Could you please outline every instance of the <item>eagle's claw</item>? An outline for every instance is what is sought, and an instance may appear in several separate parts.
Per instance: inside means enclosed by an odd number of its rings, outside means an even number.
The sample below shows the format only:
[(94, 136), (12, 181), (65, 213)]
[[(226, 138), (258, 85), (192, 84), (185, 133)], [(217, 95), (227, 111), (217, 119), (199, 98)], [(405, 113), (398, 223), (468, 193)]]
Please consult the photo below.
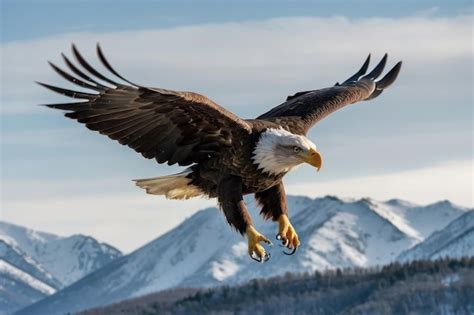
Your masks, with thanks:
[(270, 253), (265, 252), (265, 254), (263, 258), (256, 256), (258, 257), (254, 257), (253, 253), (250, 257), (252, 259), (260, 263), (262, 263), (267, 262), (270, 258), (271, 257)]
[(284, 251), (282, 252), (286, 255), (292, 255), (296, 252), (297, 248), (298, 247), (294, 247), (291, 252), (288, 252)]
[[(278, 245), (281, 247), (289, 247), (287, 248), (292, 249), (288, 246), (289, 244), (289, 239), (283, 238), (282, 237), (280, 234), (277, 234), (276, 239), (282, 241), (282, 244)], [(283, 251), (284, 254), (288, 255), (292, 255), (296, 252), (297, 248), (298, 247), (293, 247), (292, 251), (290, 252)]]
[(248, 241), (248, 253), (250, 258), (258, 262), (263, 263), (270, 259), (270, 255), (260, 243), (261, 242), (267, 243), (270, 247), (273, 245), (270, 240), (260, 233), (251, 225), (247, 227), (246, 233)]
[(283, 251), (284, 254), (289, 255), (293, 255), (296, 251), (300, 244), (300, 242), (297, 234), (286, 215), (281, 215), (278, 220), (279, 224), (279, 232), (276, 236), (277, 240), (281, 240), (282, 242), (280, 246), (285, 247), (291, 250), (291, 252), (287, 252)]
[(280, 234), (281, 233), (277, 234), (276, 239), (280, 241), (281, 241), (280, 247), (287, 247), (289, 242), (289, 240), (288, 239), (281, 236)]

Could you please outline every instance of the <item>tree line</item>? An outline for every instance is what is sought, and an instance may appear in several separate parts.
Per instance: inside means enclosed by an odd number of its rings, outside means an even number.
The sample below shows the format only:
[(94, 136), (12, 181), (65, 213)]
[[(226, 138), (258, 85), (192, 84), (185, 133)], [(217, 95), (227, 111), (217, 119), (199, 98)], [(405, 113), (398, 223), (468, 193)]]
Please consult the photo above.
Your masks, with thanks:
[(209, 289), (181, 289), (169, 290), (82, 313), (86, 315), (128, 314), (255, 314), (412, 314), (474, 314), (474, 256), (458, 259), (443, 258), (435, 261), (423, 260), (401, 264), (397, 262), (381, 267), (337, 269), (300, 274), (287, 273), (280, 277), (265, 279), (255, 279), (245, 284), (231, 287), (225, 286)]

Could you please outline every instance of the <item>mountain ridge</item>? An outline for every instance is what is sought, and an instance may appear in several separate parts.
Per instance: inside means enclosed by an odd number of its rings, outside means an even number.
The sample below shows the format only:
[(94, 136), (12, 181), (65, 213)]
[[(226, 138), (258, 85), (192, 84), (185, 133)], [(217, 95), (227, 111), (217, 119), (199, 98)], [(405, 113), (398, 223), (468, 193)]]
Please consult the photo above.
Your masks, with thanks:
[[(59, 283), (58, 288), (64, 287), (76, 281), (92, 271), (101, 267), (110, 261), (121, 255), (121, 252), (113, 246), (98, 241), (92, 237), (81, 234), (74, 234), (70, 236), (60, 236), (27, 228), (14, 224), (3, 221), (0, 221), (0, 240), (18, 251), (22, 252), (27, 259), (35, 260), (47, 273), (52, 274)], [(86, 249), (82, 250), (85, 245)]]
[(78, 280), (93, 271), (99, 269), (122, 254), (118, 250), (108, 244), (99, 242), (91, 237), (79, 234), (64, 237), (23, 227), (12, 223), (0, 221), (0, 315), (5, 309), (10, 313), (16, 310), (54, 293)]
[[(208, 208), (198, 212), (173, 229), (129, 254), (118, 259), (50, 297), (22, 310), (17, 314), (59, 314), (111, 303), (125, 299), (169, 288), (192, 287), (210, 287), (223, 284), (230, 285), (240, 284), (254, 278), (269, 277), (287, 272), (311, 272), (330, 268), (363, 267), (382, 265), (395, 260), (401, 252), (421, 242), (425, 233), (441, 228), (471, 209), (457, 208), (452, 205), (435, 204), (420, 206), (398, 201), (379, 202), (369, 198), (361, 199), (342, 199), (331, 196), (313, 199), (289, 196), (288, 200), (291, 220), (299, 234), (303, 244), (295, 256), (284, 256), (277, 245), (271, 251), (272, 257), (269, 263), (260, 265), (248, 259), (245, 239), (230, 230), (223, 216), (217, 208)], [(246, 198), (246, 202), (252, 215), (255, 219), (256, 228), (271, 239), (277, 234), (277, 224), (256, 219), (259, 211), (252, 198)], [(425, 220), (430, 217), (430, 211), (420, 211), (420, 215), (414, 215), (412, 208), (424, 209), (431, 206), (437, 216), (428, 223), (410, 222), (415, 218)], [(95, 288), (94, 292), (89, 292), (91, 287)]]
[(28, 256), (18, 248), (14, 248), (3, 240), (0, 240), (0, 259), (1, 259), (26, 272), (41, 281), (57, 289), (61, 288), (61, 283), (56, 279), (36, 261), (31, 257)]
[(450, 257), (459, 258), (463, 257), (463, 253), (474, 252), (474, 211), (468, 211), (448, 224), (444, 229), (434, 232), (423, 242), (401, 253), (398, 258), (401, 261), (406, 261), (422, 259), (434, 259), (441, 258), (449, 253)]

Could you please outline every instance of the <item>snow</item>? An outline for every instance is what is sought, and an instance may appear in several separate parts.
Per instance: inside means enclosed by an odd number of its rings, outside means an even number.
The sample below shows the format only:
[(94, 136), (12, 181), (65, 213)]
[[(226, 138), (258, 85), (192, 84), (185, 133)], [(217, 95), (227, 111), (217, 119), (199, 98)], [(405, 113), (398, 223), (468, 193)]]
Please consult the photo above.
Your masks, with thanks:
[(53, 277), (50, 273), (45, 270), (43, 266), (32, 258), (28, 256), (18, 248), (12, 246), (8, 244), (3, 240), (0, 240), (0, 258), (9, 263), (13, 265), (34, 277), (42, 281), (51, 286), (57, 288), (62, 287), (58, 280)]
[(381, 216), (387, 220), (405, 234), (417, 239), (420, 242), (424, 237), (420, 232), (417, 227), (413, 226), (414, 222), (408, 218), (402, 215), (398, 210), (407, 210), (406, 206), (411, 204), (400, 202), (398, 207), (395, 207), (389, 203), (379, 203), (368, 200), (367, 203), (370, 204), (371, 208)]
[(9, 313), (26, 306), (54, 293), (59, 290), (109, 263), (122, 254), (116, 249), (104, 243), (100, 243), (93, 238), (82, 235), (75, 235), (68, 237), (63, 237), (33, 230), (13, 224), (0, 221), (0, 280), (2, 288), (0, 294), (0, 309), (5, 309)]
[(401, 217), (406, 222), (410, 224), (420, 235), (423, 240), (435, 231), (442, 229), (453, 220), (468, 211), (469, 209), (457, 206), (448, 201), (442, 201), (426, 206), (415, 206), (411, 204), (402, 202), (395, 202), (392, 200), (385, 203), (391, 212)]
[(231, 249), (232, 251), (232, 253), (235, 257), (240, 258), (245, 256), (249, 254), (248, 253), (247, 242), (241, 241), (243, 242), (238, 242), (238, 243), (233, 245)]
[(54, 241), (44, 246), (38, 258), (47, 270), (54, 270), (54, 273), (59, 280), (66, 285), (72, 283), (81, 278), (85, 275), (97, 269), (108, 262), (114, 259), (120, 255), (118, 251), (109, 247), (105, 247), (92, 238), (80, 235), (73, 235), (73, 236)]
[[(152, 267), (146, 280), (150, 283), (134, 293), (134, 297), (168, 287), (178, 286), (184, 280), (194, 275), (203, 264), (208, 262), (209, 257), (216, 255), (223, 244), (231, 245), (229, 241), (232, 236), (223, 229), (216, 231), (215, 227), (224, 224), (224, 220), (217, 209), (211, 208), (197, 214), (193, 223), (184, 224), (177, 236), (170, 237), (171, 242), (166, 242), (159, 244), (155, 244), (165, 247), (159, 249), (160, 257), (152, 261)], [(150, 261), (149, 254), (142, 256), (137, 256), (137, 260), (144, 265), (149, 265)], [(154, 281), (158, 275), (161, 281)], [(163, 267), (168, 271), (163, 274)], [(224, 273), (228, 271), (223, 270)]]
[(422, 243), (412, 248), (407, 250), (400, 254), (399, 260), (404, 261), (409, 261), (419, 259), (435, 259), (448, 256), (458, 258), (466, 256), (474, 256), (474, 211), (466, 211), (466, 212), (451, 222), (443, 229), (439, 231), (436, 231), (431, 235)]
[(46, 244), (61, 238), (59, 236), (48, 233), (34, 231), (20, 226), (5, 222), (0, 221), (0, 239), (4, 239), (7, 243), (22, 249), (24, 252), (29, 253), (34, 251), (34, 248), (40, 244)]
[(449, 286), (456, 282), (460, 280), (459, 274), (450, 274), (442, 279), (441, 281), (444, 286)]
[(212, 276), (219, 281), (223, 281), (228, 278), (236, 275), (236, 274), (239, 270), (239, 266), (233, 261), (228, 259), (224, 259), (221, 261), (216, 261), (211, 263), (212, 265)]
[[(372, 201), (364, 200), (349, 202), (340, 202), (329, 208), (324, 207), (320, 202), (316, 201), (316, 208), (320, 208), (320, 216), (307, 229), (313, 229), (312, 225), (319, 227), (308, 236), (308, 247), (306, 255), (306, 260), (315, 260), (304, 262), (308, 266), (313, 266), (310, 271), (321, 269), (318, 262), (324, 262), (324, 267), (364, 267), (389, 263), (403, 250), (420, 241), (410, 227), (400, 223), (398, 218), (393, 215), (389, 216), (381, 206)], [(304, 225), (299, 227), (299, 231), (305, 231)], [(311, 213), (305, 213), (301, 222)]]
[(50, 295), (56, 292), (54, 288), (35, 278), (21, 270), (13, 266), (1, 259), (0, 260), (0, 273), (5, 273), (14, 278), (29, 285), (31, 287), (45, 294)]
[(0, 242), (7, 244), (23, 258), (30, 266), (29, 270), (35, 269), (40, 270), (43, 274), (40, 278), (49, 278), (48, 284), (60, 287), (64, 287), (78, 280), (93, 271), (98, 269), (121, 255), (119, 251), (107, 244), (101, 243), (90, 237), (82, 235), (75, 235), (68, 237), (63, 237), (47, 233), (36, 231), (13, 224), (0, 221)]

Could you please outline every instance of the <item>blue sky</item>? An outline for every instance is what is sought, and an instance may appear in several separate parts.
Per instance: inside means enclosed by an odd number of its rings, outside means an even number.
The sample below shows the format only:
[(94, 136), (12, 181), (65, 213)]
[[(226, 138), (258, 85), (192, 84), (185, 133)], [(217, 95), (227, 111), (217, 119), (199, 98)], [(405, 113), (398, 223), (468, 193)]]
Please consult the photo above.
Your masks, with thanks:
[[(93, 235), (128, 250), (164, 232), (201, 207), (213, 205), (213, 201), (196, 199), (188, 202), (167, 201), (155, 196), (147, 196), (132, 184), (131, 179), (163, 175), (178, 171), (177, 167), (161, 166), (112, 141), (62, 117), (60, 113), (35, 104), (65, 101), (33, 84), (35, 80), (66, 86), (47, 66), (46, 59), (62, 65), (59, 52), (69, 53), (70, 42), (76, 42), (86, 56), (94, 60), (94, 46), (99, 40), (115, 68), (132, 80), (151, 86), (196, 91), (208, 96), (242, 117), (251, 118), (282, 102), (287, 95), (303, 90), (326, 87), (346, 78), (359, 68), (367, 53), (373, 52), (373, 63), (385, 53), (389, 53), (389, 67), (402, 59), (405, 65), (396, 84), (374, 101), (353, 105), (332, 115), (317, 125), (309, 135), (325, 156), (325, 167), (318, 175), (304, 165), (285, 179), (289, 193), (316, 196), (329, 194), (351, 197), (370, 196), (377, 199), (402, 198), (422, 204), (447, 198), (466, 206), (472, 206), (472, 66), (472, 4), (468, 1), (232, 1), (201, 1), (197, 6), (195, 1), (17, 1), (1, 1), (2, 93), (1, 97), (2, 219), (61, 234), (81, 232)], [(129, 230), (133, 237), (123, 234), (122, 229)]]
[(408, 0), (398, 1), (382, 0), (378, 1), (368, 0), (351, 1), (345, 0), (307, 1), (283, 1), (279, 0), (253, 1), (190, 1), (144, 1), (104, 0), (100, 1), (88, 0), (75, 1), (67, 0), (44, 0), (40, 1), (28, 0), (2, 0), (2, 42), (30, 39), (57, 34), (82, 31), (103, 32), (112, 32), (124, 30), (136, 30), (182, 26), (183, 25), (237, 21), (259, 20), (277, 17), (300, 16), (329, 16), (338, 15), (356, 18), (375, 16), (382, 17), (401, 17), (436, 8), (438, 15), (451, 16), (470, 10), (471, 1), (460, 0), (448, 1)]

